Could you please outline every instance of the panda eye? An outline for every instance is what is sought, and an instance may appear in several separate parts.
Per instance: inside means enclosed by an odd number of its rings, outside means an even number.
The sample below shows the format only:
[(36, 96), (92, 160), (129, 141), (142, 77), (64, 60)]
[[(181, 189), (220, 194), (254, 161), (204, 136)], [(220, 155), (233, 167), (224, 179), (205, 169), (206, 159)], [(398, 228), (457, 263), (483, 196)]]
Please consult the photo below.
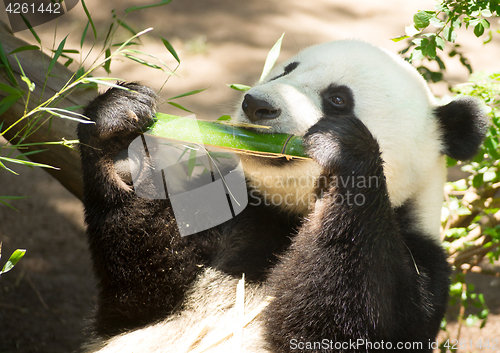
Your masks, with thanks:
[(338, 95), (334, 95), (334, 96), (329, 97), (329, 102), (333, 105), (338, 108), (342, 108), (345, 107), (346, 103), (346, 101), (343, 96)]
[(329, 116), (338, 115), (344, 115), (354, 110), (354, 97), (353, 93), (350, 88), (344, 85), (340, 85), (332, 84), (324, 90), (321, 94), (322, 108), (324, 113)]

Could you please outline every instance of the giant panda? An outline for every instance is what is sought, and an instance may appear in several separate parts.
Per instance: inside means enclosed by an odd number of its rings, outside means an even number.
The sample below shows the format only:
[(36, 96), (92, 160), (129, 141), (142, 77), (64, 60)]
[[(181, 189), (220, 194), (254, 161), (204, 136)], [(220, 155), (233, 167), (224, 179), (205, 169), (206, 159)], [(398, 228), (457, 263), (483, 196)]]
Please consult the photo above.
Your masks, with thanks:
[[(241, 155), (248, 189), (249, 204), (241, 214), (218, 226), (186, 237), (180, 237), (170, 201), (139, 198), (129, 175), (135, 163), (127, 156), (127, 146), (152, 122), (158, 103), (154, 90), (136, 83), (121, 83), (125, 89), (114, 88), (97, 97), (86, 108), (85, 115), (95, 123), (78, 126), (84, 185), (84, 201), (88, 240), (99, 291), (94, 327), (96, 338), (85, 347), (86, 352), (361, 352), (397, 350), (408, 352), (431, 352), (447, 305), (450, 269), (439, 241), (440, 213), (443, 186), (446, 176), (445, 155), (464, 161), (475, 156), (488, 125), (476, 101), (464, 98), (439, 106), (419, 73), (398, 56), (361, 41), (345, 40), (309, 47), (273, 69), (268, 76), (245, 93), (233, 118), (236, 122), (253, 124), (264, 133), (284, 133), (303, 136), (305, 149), (310, 159), (270, 159), (252, 155)], [(244, 309), (235, 304), (238, 282), (245, 275)], [(152, 168), (140, 162), (136, 168)]]

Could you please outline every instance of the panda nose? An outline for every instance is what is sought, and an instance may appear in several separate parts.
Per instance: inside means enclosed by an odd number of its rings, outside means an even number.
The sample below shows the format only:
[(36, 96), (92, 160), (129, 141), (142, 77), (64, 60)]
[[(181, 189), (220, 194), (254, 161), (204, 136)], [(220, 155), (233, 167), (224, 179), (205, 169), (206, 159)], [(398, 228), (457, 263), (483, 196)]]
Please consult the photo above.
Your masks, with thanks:
[(281, 115), (281, 110), (274, 107), (268, 102), (264, 100), (258, 99), (249, 94), (245, 94), (242, 106), (244, 112), (251, 122), (256, 122), (260, 120), (268, 120), (277, 118)]

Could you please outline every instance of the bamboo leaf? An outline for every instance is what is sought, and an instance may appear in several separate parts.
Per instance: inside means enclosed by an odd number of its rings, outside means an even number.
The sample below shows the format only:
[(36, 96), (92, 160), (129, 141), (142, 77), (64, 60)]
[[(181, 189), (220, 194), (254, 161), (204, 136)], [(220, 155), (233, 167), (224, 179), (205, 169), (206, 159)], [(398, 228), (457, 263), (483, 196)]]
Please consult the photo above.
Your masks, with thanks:
[(190, 110), (179, 104), (174, 102), (166, 102), (169, 104), (175, 107), (190, 113), (195, 113)]
[(407, 35), (403, 35), (401, 36), (392, 38), (390, 39), (394, 42), (398, 42), (408, 38), (410, 37)]
[[(14, 210), (15, 211), (19, 212), (20, 211), (8, 203), (2, 200), (2, 198), (0, 195), (0, 203)], [(0, 272), (0, 276), (2, 274), (1, 270)]]
[(107, 82), (107, 80), (115, 81), (116, 82), (120, 80), (116, 78), (100, 77), (87, 77), (82, 79), (82, 83), (90, 83), (107, 86), (111, 87), (125, 90), (129, 90), (128, 88), (111, 82)]
[(18, 101), (21, 97), (20, 95), (9, 95), (0, 101), (0, 116), (4, 113)]
[(0, 82), (0, 90), (8, 93), (11, 94), (22, 96), (23, 92), (19, 90), (4, 83)]
[(85, 105), (78, 105), (76, 106), (66, 107), (65, 110), (71, 111), (81, 109), (85, 107)]
[(28, 198), (28, 196), (0, 196), (1, 199), (15, 200), (24, 199)]
[[(44, 152), (49, 150), (45, 149), (43, 150), (38, 150), (32, 151), (21, 153), (16, 156), (17, 158), (24, 157), (39, 153)], [(17, 148), (17, 145), (16, 146)]]
[(106, 61), (104, 63), (103, 67), (108, 74), (111, 73), (110, 67), (111, 61), (109, 58), (111, 57), (111, 52), (110, 48), (107, 48), (105, 52), (105, 57)]
[(60, 43), (50, 63), (46, 74), (49, 75), (53, 67), (62, 53), (63, 52), (65, 43), (68, 36), (66, 36)]
[(21, 51), (36, 50), (40, 50), (40, 47), (39, 47), (35, 45), (25, 45), (27, 46), (22, 46), (17, 48), (8, 54), (9, 55), (16, 53), (23, 52)]
[(0, 44), (0, 60), (2, 63), (8, 76), (10, 81), (13, 85), (17, 85), (17, 82), (13, 74), (13, 70), (8, 60), (4, 50), (1, 41)]
[(240, 84), (227, 84), (230, 88), (235, 90), (245, 92), (251, 89), (251, 86), (244, 85)]
[[(148, 32), (152, 31), (154, 29), (151, 27), (148, 28), (138, 33), (130, 38), (121, 45), (117, 50), (118, 52), (120, 51), (135, 39), (139, 37)], [(111, 31), (111, 26), (110, 29)], [(109, 36), (109, 33), (108, 34)]]
[[(155, 55), (139, 50), (128, 48), (121, 50), (122, 53), (130, 53), (137, 54), (141, 55), (148, 56), (157, 60), (165, 67), (170, 70), (168, 66), (165, 62)], [(174, 72), (170, 72), (170, 74), (174, 74)]]
[(156, 64), (148, 62), (145, 60), (129, 54), (123, 53), (122, 55), (129, 59), (139, 63), (142, 65), (148, 66), (148, 67), (160, 70), (164, 71), (162, 70), (164, 69), (160, 66)]
[(39, 167), (53, 169), (59, 170), (59, 168), (45, 164), (28, 161), (13, 158), (5, 157), (0, 157), (0, 161), (9, 162), (17, 164), (21, 164), (26, 166), (35, 167)]
[(118, 19), (117, 18), (117, 23), (124, 28), (130, 32), (134, 35), (138, 34), (137, 33), (137, 31), (136, 31), (131, 27), (123, 21)]
[(110, 45), (113, 47), (129, 46), (134, 45), (141, 45), (140, 43), (134, 42), (119, 42), (121, 43), (117, 43)]
[(105, 45), (109, 42), (108, 41), (110, 38), (114, 28), (114, 23), (113, 21), (110, 25), (110, 26), (107, 33), (106, 37), (104, 41)]
[(6, 166), (0, 161), (0, 167), (3, 168), (12, 173), (15, 175), (19, 175), (18, 173), (11, 169)]
[[(80, 52), (78, 50), (74, 49), (63, 49), (62, 54), (63, 52), (62, 56), (66, 58), (70, 58), (67, 56), (63, 54), (79, 54)], [(55, 51), (53, 50), (52, 50), (53, 52)]]
[(36, 41), (40, 44), (41, 44), (41, 40), (40, 38), (35, 31), (30, 23), (23, 14), (20, 14), (20, 15), (25, 23), (27, 27), (34, 37)]
[(268, 54), (264, 67), (262, 74), (259, 81), (260, 82), (268, 75), (275, 63), (279, 56), (283, 37), (284, 37), (284, 32), (282, 35), (272, 48)]
[[(74, 111), (72, 111), (76, 109), (66, 109), (51, 107), (41, 107), (38, 109), (45, 111), (51, 112), (52, 111), (62, 113), (67, 113), (78, 116), (84, 119), (89, 119), (84, 115)], [(77, 107), (73, 107), (71, 108), (75, 108)]]
[(15, 250), (13, 254), (12, 254), (0, 273), (0, 275), (5, 273), (11, 270), (19, 261), (25, 255), (26, 251), (25, 249), (19, 249)]
[(201, 92), (209, 88), (203, 88), (205, 89), (200, 89), (191, 91), (180, 95), (169, 98), (168, 100), (171, 100), (188, 96), (196, 94)]
[(96, 29), (93, 22), (90, 14), (88, 10), (84, 0), (81, 0), (82, 4), (83, 7), (86, 15), (91, 26), (93, 30), (94, 37), (95, 39), (97, 38), (97, 34)]
[(74, 60), (71, 58), (69, 58), (64, 64), (65, 67), (70, 67), (68, 66), (72, 64)]
[(160, 36), (161, 39), (163, 43), (166, 48), (171, 54), (180, 65), (180, 60), (175, 50), (172, 45), (171, 45), (169, 41)]
[[(86, 124), (93, 124), (96, 122), (91, 121), (85, 116), (81, 114), (63, 109), (55, 108), (51, 108), (42, 107), (38, 108), (42, 111), (45, 111), (52, 115), (65, 119), (67, 119), (75, 121)], [(73, 115), (68, 115), (71, 114)]]
[(82, 34), (80, 44), (80, 48), (82, 48), (86, 37), (87, 33), (90, 23), (90, 21), (88, 21), (86, 26)]
[(22, 67), (22, 66), (17, 57), (18, 56), (14, 54), (14, 57), (18, 65), (21, 72), (22, 76), (26, 76), (26, 75)]
[(156, 4), (147, 5), (143, 6), (133, 6), (129, 8), (126, 9), (125, 12), (127, 14), (130, 12), (134, 11), (141, 10), (154, 7), (161, 6), (169, 4), (172, 0), (163, 0)]

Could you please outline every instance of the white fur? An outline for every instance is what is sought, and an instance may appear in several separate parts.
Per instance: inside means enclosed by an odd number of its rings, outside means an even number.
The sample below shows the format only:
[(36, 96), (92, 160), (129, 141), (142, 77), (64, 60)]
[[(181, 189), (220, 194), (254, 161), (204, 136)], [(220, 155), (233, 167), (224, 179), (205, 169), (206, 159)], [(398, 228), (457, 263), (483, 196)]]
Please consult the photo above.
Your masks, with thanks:
[(235, 329), (240, 327), (235, 307), (237, 280), (223, 274), (215, 270), (207, 269), (200, 279), (196, 282), (186, 300), (185, 306), (179, 314), (172, 316), (161, 322), (114, 337), (108, 340), (101, 340), (86, 347), (85, 352), (112, 353), (208, 353), (212, 352), (223, 353), (270, 353), (261, 336), (262, 327), (260, 315), (253, 315), (269, 301), (265, 296), (266, 290), (260, 285), (246, 283), (244, 313), (254, 319), (244, 328), (241, 343), (234, 338)]
[[(321, 171), (320, 166), (311, 160), (301, 160), (292, 165), (280, 166), (276, 166), (262, 165), (258, 159), (251, 157), (242, 157), (241, 159), (247, 180), (247, 185), (251, 188), (249, 200), (249, 204), (254, 206), (263, 203), (280, 207), (287, 211), (305, 216), (311, 211), (315, 201), (314, 192), (315, 182)], [(259, 199), (257, 194), (263, 195), (263, 200)]]
[[(366, 43), (357, 41), (337, 41), (310, 47), (273, 69), (265, 80), (247, 92), (256, 98), (267, 100), (276, 108), (282, 111), (279, 118), (257, 123), (269, 125), (274, 132), (302, 135), (322, 117), (320, 93), (332, 84), (345, 85), (353, 91), (355, 103), (354, 113), (368, 128), (378, 141), (381, 149), (391, 202), (396, 208), (411, 199), (415, 201), (421, 230), (439, 239), (440, 211), (442, 199), (442, 189), (445, 179), (444, 158), (441, 154), (441, 138), (437, 119), (432, 115), (436, 103), (425, 81), (413, 67), (398, 56)], [(304, 178), (311, 175), (312, 168), (299, 165), (292, 170), (284, 170), (286, 174), (295, 174), (297, 178)], [(274, 80), (288, 64), (299, 61), (298, 67), (289, 74)], [(268, 195), (290, 193), (286, 190), (264, 188)], [(241, 108), (236, 115), (236, 121), (249, 122)], [(273, 175), (280, 172), (264, 168), (256, 173)], [(258, 163), (248, 164), (247, 174), (254, 174)], [(299, 199), (309, 199), (309, 195), (303, 195)]]

